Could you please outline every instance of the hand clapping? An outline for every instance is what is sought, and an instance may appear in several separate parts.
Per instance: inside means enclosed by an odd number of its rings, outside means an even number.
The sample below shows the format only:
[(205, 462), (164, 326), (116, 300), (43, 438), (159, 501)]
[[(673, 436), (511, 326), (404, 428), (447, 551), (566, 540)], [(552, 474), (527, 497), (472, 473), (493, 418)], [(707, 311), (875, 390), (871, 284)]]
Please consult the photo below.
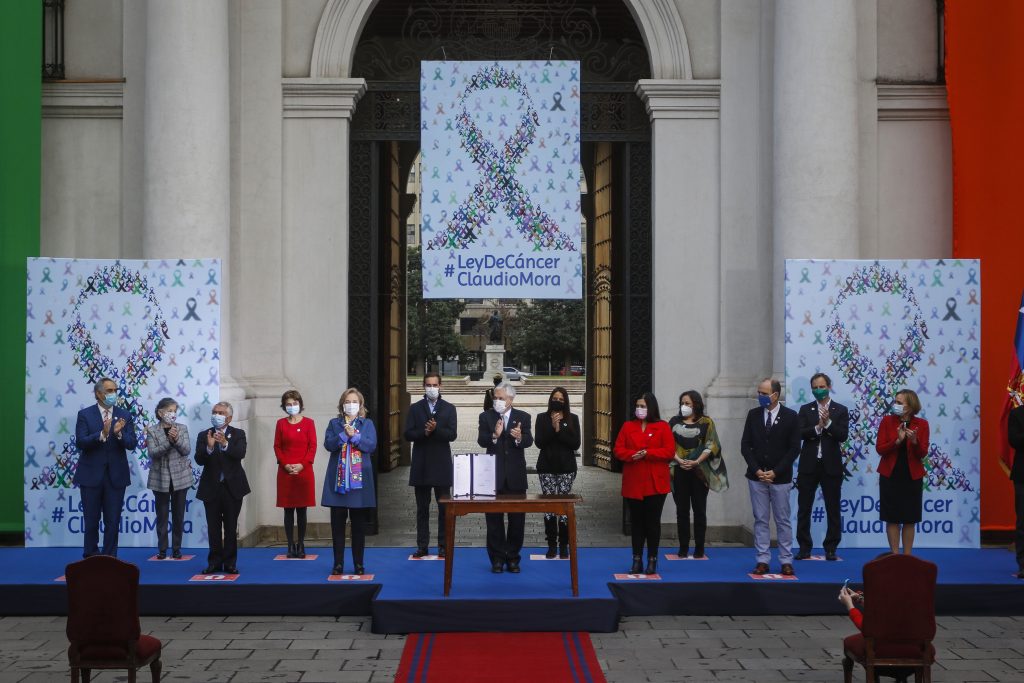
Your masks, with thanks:
[(509, 432), (510, 436), (517, 442), (521, 440), (522, 430), (519, 422), (515, 422)]

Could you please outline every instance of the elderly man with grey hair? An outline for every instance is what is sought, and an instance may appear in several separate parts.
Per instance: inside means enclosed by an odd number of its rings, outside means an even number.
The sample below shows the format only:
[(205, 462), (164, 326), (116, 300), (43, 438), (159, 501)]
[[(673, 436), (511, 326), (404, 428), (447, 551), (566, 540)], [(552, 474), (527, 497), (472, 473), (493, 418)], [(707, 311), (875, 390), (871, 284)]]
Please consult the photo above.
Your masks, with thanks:
[(209, 542), (208, 566), (203, 570), (204, 574), (226, 573), (237, 574), (237, 525), (243, 497), (251, 491), (242, 463), (246, 453), (246, 436), (244, 430), (229, 426), (233, 416), (232, 404), (219, 401), (212, 409), (211, 422), (212, 428), (199, 432), (194, 452), (197, 464), (203, 466), (196, 497), (203, 502), (207, 519)]
[[(525, 450), (533, 444), (530, 414), (512, 407), (517, 390), (507, 382), (501, 382), (494, 390), (493, 409), (482, 412), (479, 417), (478, 445), (495, 456), (496, 493), (525, 493), (527, 489)], [(486, 520), (488, 553), (494, 573), (502, 573), (506, 565), (510, 573), (520, 573), (520, 555), (524, 540), (525, 513), (509, 513), (507, 531), (503, 513), (486, 513)]]

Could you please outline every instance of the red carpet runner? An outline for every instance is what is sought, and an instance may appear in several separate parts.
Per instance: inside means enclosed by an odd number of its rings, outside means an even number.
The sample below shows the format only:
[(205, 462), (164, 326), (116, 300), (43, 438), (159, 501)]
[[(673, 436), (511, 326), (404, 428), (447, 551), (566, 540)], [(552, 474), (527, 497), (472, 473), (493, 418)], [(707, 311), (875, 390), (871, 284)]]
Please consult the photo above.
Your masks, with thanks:
[(588, 633), (457, 633), (409, 634), (395, 679), (396, 683), (427, 683), (445, 681), (468, 683), (478, 681), (491, 683), (533, 680), (554, 683), (605, 683)]

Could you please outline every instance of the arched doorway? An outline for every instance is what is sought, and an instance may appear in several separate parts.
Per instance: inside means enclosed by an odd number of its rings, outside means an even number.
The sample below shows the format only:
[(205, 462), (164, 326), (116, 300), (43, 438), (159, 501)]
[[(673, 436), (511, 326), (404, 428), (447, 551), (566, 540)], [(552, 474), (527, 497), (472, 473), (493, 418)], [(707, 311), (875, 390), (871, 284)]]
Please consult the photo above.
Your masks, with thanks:
[[(402, 410), (408, 403), (405, 385), (405, 221), (415, 198), (404, 194), (404, 183), (419, 147), (419, 62), (434, 59), (578, 59), (581, 63), (581, 156), (589, 190), (582, 205), (587, 224), (586, 290), (589, 323), (584, 464), (614, 469), (610, 451), (615, 429), (628, 415), (631, 397), (652, 384), (651, 143), (649, 118), (635, 92), (637, 81), (654, 75), (689, 76), (689, 65), (681, 23), (672, 2), (624, 3), (619, 0), (504, 3), (457, 0), (435, 0), (411, 5), (393, 0), (344, 4), (331, 0), (325, 10), (313, 56), (314, 70), (366, 79), (366, 92), (355, 109), (350, 130), (349, 338), (377, 342), (349, 346), (349, 382), (371, 388), (367, 400), (381, 420), (378, 467), (389, 470), (402, 460)], [(677, 20), (642, 33), (637, 25), (659, 7)]]

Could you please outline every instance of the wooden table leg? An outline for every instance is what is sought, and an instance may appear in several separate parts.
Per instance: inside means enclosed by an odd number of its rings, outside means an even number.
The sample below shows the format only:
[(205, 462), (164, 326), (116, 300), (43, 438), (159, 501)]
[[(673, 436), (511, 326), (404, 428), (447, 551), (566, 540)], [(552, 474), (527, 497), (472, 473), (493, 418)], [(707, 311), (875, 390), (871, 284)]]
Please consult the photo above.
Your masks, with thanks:
[(578, 597), (579, 593), (578, 584), (577, 535), (575, 512), (575, 506), (568, 503), (566, 512), (567, 516), (570, 551), (570, 569), (571, 575), (572, 593), (574, 597)]
[(453, 504), (445, 505), (445, 512), (446, 526), (445, 531), (446, 545), (443, 593), (445, 597), (449, 596), (451, 585), (453, 569), (455, 549), (455, 527), (457, 518)]

